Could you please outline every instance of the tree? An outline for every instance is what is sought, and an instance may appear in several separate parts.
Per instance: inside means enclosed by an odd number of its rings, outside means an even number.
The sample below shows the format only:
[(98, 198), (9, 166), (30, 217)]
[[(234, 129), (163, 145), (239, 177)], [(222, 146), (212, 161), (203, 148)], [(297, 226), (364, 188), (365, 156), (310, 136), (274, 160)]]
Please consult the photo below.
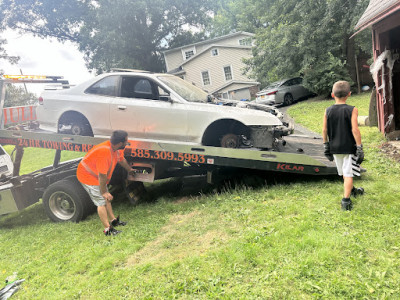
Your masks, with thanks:
[[(372, 49), (370, 37), (367, 42), (360, 43), (361, 37), (350, 39), (354, 26), (368, 4), (368, 0), (241, 0), (237, 1), (229, 0), (224, 0), (226, 6), (240, 14), (233, 19), (232, 23), (237, 25), (239, 30), (247, 29), (256, 33), (255, 44), (253, 51), (253, 58), (246, 60), (248, 74), (265, 84), (281, 79), (294, 76), (302, 75), (306, 86), (318, 93), (329, 93), (332, 85), (336, 80), (343, 79), (351, 81), (356, 81), (354, 62), (356, 54), (361, 50)], [(233, 13), (220, 11), (220, 17), (216, 16), (216, 21)]]
[[(12, 56), (8, 55), (8, 54), (4, 48), (4, 45), (8, 43), (7, 42), (6, 39), (2, 39), (0, 36), (0, 60), (6, 60), (10, 62), (11, 64), (15, 64), (19, 61), (19, 57), (17, 56)], [(0, 75), (4, 72), (2, 71), (4, 70), (0, 69)]]
[(169, 45), (180, 46), (179, 41), (195, 41), (204, 37), (198, 34), (188, 34), (189, 28), (194, 27), (201, 30), (210, 19), (212, 10), (215, 5), (212, 0), (192, 1), (176, 0), (68, 0), (61, 1), (45, 0), (4, 0), (0, 6), (6, 16), (5, 23), (9, 27), (26, 32), (30, 32), (41, 37), (54, 37), (62, 41), (68, 40), (77, 43), (81, 52), (83, 52), (88, 68), (94, 69), (99, 73), (109, 70), (114, 67), (143, 69), (153, 71), (160, 71), (164, 69), (162, 50), (168, 49)]
[[(1, 37), (2, 31), (3, 33), (4, 28), (2, 25), (4, 18), (4, 12), (1, 8), (1, 2), (0, 5), (0, 61), (2, 60), (6, 60), (10, 62), (12, 64), (14, 64), (18, 62), (19, 58), (18, 56), (9, 56), (4, 47), (7, 43), (7, 40)], [(0, 74), (4, 73), (2, 72), (4, 71), (0, 69)]]
[(7, 84), (6, 89), (5, 99), (4, 103), (4, 107), (23, 106), (27, 105), (31, 105), (35, 103), (37, 99), (37, 96), (33, 93), (27, 92), (22, 86), (18, 86), (11, 84)]

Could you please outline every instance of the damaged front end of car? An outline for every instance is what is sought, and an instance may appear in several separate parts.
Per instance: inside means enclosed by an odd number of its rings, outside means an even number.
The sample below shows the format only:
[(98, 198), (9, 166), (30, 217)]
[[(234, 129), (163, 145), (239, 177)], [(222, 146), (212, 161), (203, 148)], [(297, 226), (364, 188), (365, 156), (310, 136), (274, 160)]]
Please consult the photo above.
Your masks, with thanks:
[(287, 123), (283, 122), (283, 124), (279, 126), (250, 126), (250, 140), (253, 147), (268, 150), (275, 149), (280, 142), (283, 142), (283, 137), (292, 134), (294, 131), (294, 125), (291, 123)]

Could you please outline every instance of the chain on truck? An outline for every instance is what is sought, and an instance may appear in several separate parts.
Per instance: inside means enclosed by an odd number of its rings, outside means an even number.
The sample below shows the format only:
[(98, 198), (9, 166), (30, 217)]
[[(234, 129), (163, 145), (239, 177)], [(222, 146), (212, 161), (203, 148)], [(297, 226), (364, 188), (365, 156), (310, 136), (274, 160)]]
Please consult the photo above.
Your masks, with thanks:
[[(41, 199), (48, 217), (54, 221), (73, 221), (78, 222), (94, 211), (94, 207), (90, 199), (77, 180), (75, 174), (80, 158), (60, 163), (61, 151), (87, 152), (95, 145), (104, 142), (107, 138), (70, 135), (40, 131), (36, 123), (35, 106), (4, 107), (6, 85), (17, 83), (49, 83), (60, 84), (62, 88), (68, 88), (68, 81), (58, 76), (10, 76), (2, 75), (0, 79), (0, 100), (1, 118), (0, 145), (15, 145), (15, 154), (12, 173), (2, 172), (0, 180), (0, 216), (19, 211), (36, 203)], [(198, 175), (203, 175), (211, 185), (224, 170), (241, 169), (259, 170), (312, 175), (336, 175), (336, 167), (323, 156), (320, 138), (291, 135), (285, 137), (285, 142), (272, 151), (253, 149), (235, 149), (177, 143), (137, 140), (133, 137), (129, 137), (130, 146), (125, 147), (125, 157), (135, 171), (134, 175), (128, 175), (120, 168), (114, 172), (112, 183), (122, 184), (130, 202), (135, 205), (144, 191), (138, 183), (152, 182), (158, 179)], [(20, 175), (20, 166), (24, 151), (28, 147), (56, 150), (53, 164), (27, 174)]]

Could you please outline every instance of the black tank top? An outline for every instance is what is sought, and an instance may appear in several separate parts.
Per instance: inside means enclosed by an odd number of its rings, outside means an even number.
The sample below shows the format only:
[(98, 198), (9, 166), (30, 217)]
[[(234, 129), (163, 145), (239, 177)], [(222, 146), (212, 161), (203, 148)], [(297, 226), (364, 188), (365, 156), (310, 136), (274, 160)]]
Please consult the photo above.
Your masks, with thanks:
[(355, 154), (356, 150), (356, 143), (352, 131), (351, 118), (354, 106), (350, 106), (346, 104), (341, 104), (337, 105), (333, 105), (327, 108), (326, 112), (327, 120), (327, 124), (328, 134), (330, 146), (330, 152), (333, 154)]

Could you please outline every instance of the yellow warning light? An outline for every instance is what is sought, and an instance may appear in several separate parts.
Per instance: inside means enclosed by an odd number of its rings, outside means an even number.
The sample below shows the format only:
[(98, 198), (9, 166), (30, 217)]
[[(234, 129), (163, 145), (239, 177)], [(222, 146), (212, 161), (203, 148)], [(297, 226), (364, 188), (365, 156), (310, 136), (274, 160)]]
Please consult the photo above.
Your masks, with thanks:
[(4, 78), (15, 80), (26, 79), (46, 79), (47, 77), (48, 76), (34, 75), (3, 75)]

